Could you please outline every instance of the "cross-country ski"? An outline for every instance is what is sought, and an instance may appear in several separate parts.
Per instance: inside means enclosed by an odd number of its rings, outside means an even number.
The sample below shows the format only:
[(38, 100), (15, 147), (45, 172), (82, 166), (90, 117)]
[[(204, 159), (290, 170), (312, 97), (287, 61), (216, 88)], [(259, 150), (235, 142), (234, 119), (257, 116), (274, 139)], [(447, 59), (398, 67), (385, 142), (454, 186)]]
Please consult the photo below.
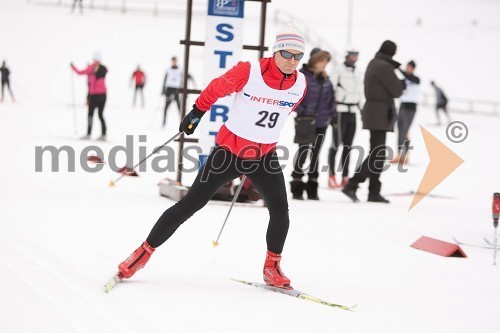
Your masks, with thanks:
[(286, 295), (293, 297), (298, 298), (320, 304), (331, 307), (338, 308), (345, 310), (350, 310), (354, 309), (357, 305), (347, 306), (330, 302), (310, 295), (294, 289), (288, 289), (271, 286), (261, 283), (252, 282), (231, 278), (232, 281), (238, 282), (247, 285), (268, 290)]

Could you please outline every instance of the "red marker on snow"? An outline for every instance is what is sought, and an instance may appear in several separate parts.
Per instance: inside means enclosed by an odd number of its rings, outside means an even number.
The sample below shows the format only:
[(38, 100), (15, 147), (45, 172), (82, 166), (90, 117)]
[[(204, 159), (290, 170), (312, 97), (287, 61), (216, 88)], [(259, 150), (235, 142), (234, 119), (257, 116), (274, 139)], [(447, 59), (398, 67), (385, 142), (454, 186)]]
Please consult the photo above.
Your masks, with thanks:
[(497, 228), (500, 214), (500, 193), (496, 192), (493, 196), (492, 213), (493, 220), (494, 224), (494, 227)]
[(492, 213), (494, 228), (494, 258), (493, 265), (496, 265), (496, 261), (497, 243), (497, 230), (500, 212), (500, 193), (496, 192), (493, 196)]

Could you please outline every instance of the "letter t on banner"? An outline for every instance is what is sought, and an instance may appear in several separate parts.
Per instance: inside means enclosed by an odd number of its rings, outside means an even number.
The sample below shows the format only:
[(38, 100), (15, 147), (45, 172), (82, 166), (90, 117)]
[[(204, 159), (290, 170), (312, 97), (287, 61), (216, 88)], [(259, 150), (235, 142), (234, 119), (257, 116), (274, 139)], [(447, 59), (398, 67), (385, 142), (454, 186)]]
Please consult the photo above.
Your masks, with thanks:
[[(208, 0), (208, 14), (206, 24), (205, 53), (204, 62), (204, 86), (206, 87), (211, 80), (223, 74), (237, 63), (241, 58), (243, 43), (244, 0)], [(205, 117), (203, 122), (200, 123), (199, 134), (200, 132), (199, 142), (202, 152), (199, 156), (200, 166), (204, 163), (210, 151), (211, 147), (215, 145), (215, 138), (214, 133), (218, 132), (220, 127), (227, 118), (227, 114), (234, 100), (234, 93), (218, 100), (211, 108), (209, 117)], [(225, 110), (225, 114), (220, 113)]]

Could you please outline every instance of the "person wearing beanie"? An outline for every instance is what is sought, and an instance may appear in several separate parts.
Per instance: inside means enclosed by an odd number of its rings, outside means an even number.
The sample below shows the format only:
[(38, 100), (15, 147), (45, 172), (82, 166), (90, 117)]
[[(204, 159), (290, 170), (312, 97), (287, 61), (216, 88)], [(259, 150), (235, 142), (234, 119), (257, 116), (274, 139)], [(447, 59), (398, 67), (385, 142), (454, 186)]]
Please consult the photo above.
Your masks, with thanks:
[[(295, 118), (296, 126), (296, 133), (294, 141), (299, 144), (299, 148), (294, 160), (294, 166), (292, 174), (291, 191), (294, 199), (303, 200), (303, 190), (305, 189), (309, 200), (319, 200), (318, 193), (318, 184), (317, 179), (319, 175), (318, 168), (318, 160), (326, 131), (335, 113), (335, 94), (333, 86), (324, 69), (331, 59), (331, 56), (329, 52), (315, 48), (307, 64), (304, 64), (301, 70), (306, 79), (308, 89), (303, 101), (296, 109), (297, 117)], [(304, 175), (303, 166), (307, 158), (308, 153), (310, 153), (310, 160), (308, 174), (308, 182), (303, 184), (302, 179)]]
[[(348, 177), (350, 158), (350, 153), (356, 131), (357, 121), (356, 111), (360, 109), (360, 104), (362, 100), (362, 80), (361, 75), (355, 64), (357, 63), (359, 52), (355, 49), (351, 47), (346, 50), (345, 61), (336, 68), (333, 74), (333, 78), (336, 94), (337, 112), (336, 116), (332, 119), (332, 143), (329, 150), (328, 159), (330, 175), (328, 181), (328, 187), (332, 189), (338, 189), (347, 184), (349, 177)], [(337, 152), (340, 148), (340, 145), (343, 145), (341, 156), (337, 171), (335, 161)], [(342, 172), (341, 181), (337, 182), (336, 171)]]
[(401, 102), (398, 114), (398, 152), (394, 159), (390, 163), (395, 163), (404, 164), (408, 163), (408, 152), (410, 145), (408, 134), (410, 128), (417, 109), (417, 104), (419, 99), (420, 81), (419, 77), (414, 75), (416, 64), (413, 60), (408, 62), (404, 71), (399, 68), (397, 69), (403, 74), (404, 78), (402, 81), (404, 89), (403, 93), (400, 98), (400, 102)]
[(385, 40), (387, 41), (384, 41), (379, 50), (379, 52), (383, 53), (383, 54), (387, 55), (391, 58), (395, 55), (397, 47), (395, 43), (389, 40)]
[(366, 71), (364, 81), (364, 87), (366, 102), (363, 108), (362, 113), (363, 129), (370, 130), (370, 151), (360, 167), (356, 171), (353, 177), (349, 179), (348, 184), (343, 187), (342, 192), (354, 202), (358, 201), (356, 194), (358, 188), (358, 184), (362, 183), (368, 178), (370, 179), (368, 201), (382, 203), (390, 203), (380, 194), (381, 188), (380, 176), (383, 170), (384, 164), (386, 158), (385, 154), (387, 150), (386, 143), (386, 135), (388, 131), (392, 132), (397, 118), (394, 98), (400, 97), (403, 91), (403, 86), (395, 73), (395, 69), (399, 68), (400, 64), (392, 59), (396, 52), (396, 44), (391, 41), (385, 41), (369, 64)]
[(281, 132), (290, 113), (295, 110), (303, 98), (306, 90), (306, 80), (303, 74), (296, 70), (305, 52), (305, 42), (301, 34), (289, 28), (278, 34), (272, 48), (273, 56), (258, 61), (240, 62), (221, 76), (212, 80), (200, 94), (189, 113), (182, 119), (179, 130), (187, 135), (193, 134), (202, 118), (219, 99), (234, 93), (235, 97), (228, 113), (228, 117), (216, 136), (216, 144), (185, 197), (162, 214), (143, 243), (118, 266), (118, 274), (109, 282), (108, 289), (113, 286), (113, 281), (127, 279), (131, 277), (146, 264), (155, 250), (170, 238), (179, 227), (191, 216), (204, 207), (217, 190), (223, 185), (242, 175), (246, 175), (257, 188), (267, 205), (269, 212), (269, 222), (266, 236), (267, 250), (263, 271), (263, 278), (266, 284), (281, 288), (292, 289), (290, 282), (279, 266), (289, 226), (288, 203), (284, 177), (276, 152), (276, 146)]
[(101, 135), (97, 140), (102, 141), (106, 141), (106, 133), (107, 129), (104, 117), (103, 116), (104, 109), (106, 102), (106, 91), (105, 78), (108, 71), (106, 67), (101, 64), (102, 58), (102, 54), (99, 52), (95, 52), (93, 56), (93, 63), (85, 69), (79, 70), (72, 62), (70, 65), (74, 72), (80, 75), (87, 75), (89, 88), (88, 101), (88, 119), (87, 134), (80, 139), (90, 139), (93, 125), (93, 116), (96, 108), (98, 110), (98, 114), (101, 124)]

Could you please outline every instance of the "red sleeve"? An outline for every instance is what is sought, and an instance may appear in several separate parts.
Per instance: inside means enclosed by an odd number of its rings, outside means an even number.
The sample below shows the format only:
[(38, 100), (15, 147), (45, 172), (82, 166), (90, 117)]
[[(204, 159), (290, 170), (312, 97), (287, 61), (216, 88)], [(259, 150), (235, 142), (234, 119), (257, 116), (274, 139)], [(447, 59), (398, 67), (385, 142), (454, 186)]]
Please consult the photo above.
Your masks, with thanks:
[(212, 80), (206, 88), (200, 94), (195, 103), (198, 108), (203, 111), (209, 110), (210, 108), (218, 99), (235, 92), (241, 91), (248, 81), (250, 70), (250, 62), (240, 62), (221, 76)]
[(93, 66), (89, 66), (85, 69), (83, 70), (79, 70), (73, 65), (71, 65), (73, 70), (78, 74), (81, 75), (87, 75), (92, 73), (93, 71)]

